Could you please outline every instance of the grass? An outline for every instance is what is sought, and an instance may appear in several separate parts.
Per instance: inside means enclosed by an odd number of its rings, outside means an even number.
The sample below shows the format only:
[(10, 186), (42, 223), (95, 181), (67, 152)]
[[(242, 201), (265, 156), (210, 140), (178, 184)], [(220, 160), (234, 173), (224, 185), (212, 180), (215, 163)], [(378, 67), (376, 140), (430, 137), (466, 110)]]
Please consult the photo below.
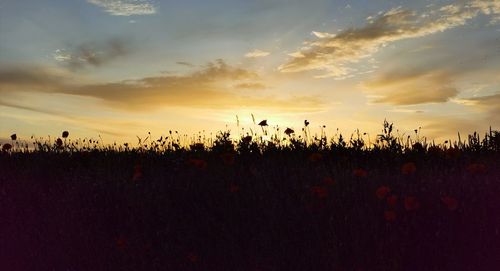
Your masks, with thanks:
[(72, 140), (69, 134), (53, 141), (35, 140), (32, 147), (16, 143), (17, 139), (3, 145), (0, 155), (0, 261), (5, 270), (460, 270), (493, 270), (499, 265), (500, 193), (500, 133), (492, 130), (482, 138), (476, 133), (462, 140), (440, 144), (429, 142), (416, 131), (413, 137), (394, 136), (392, 123), (384, 122), (382, 133), (373, 142), (359, 132), (346, 139), (340, 134), (328, 139), (324, 133), (312, 136), (305, 121), (302, 133), (263, 126), (232, 140), (229, 131), (222, 131), (213, 140), (198, 135), (189, 140), (173, 131), (167, 137), (138, 139), (138, 144), (107, 145), (91, 140)]

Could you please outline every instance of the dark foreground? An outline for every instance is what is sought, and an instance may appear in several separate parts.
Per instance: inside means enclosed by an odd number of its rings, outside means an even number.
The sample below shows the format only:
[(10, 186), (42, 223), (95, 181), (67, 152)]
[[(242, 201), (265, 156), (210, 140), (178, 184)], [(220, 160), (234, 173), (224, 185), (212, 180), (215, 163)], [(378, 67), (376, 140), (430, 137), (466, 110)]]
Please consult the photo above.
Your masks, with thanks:
[(422, 270), (500, 270), (500, 156), (498, 152), (464, 151), (454, 149), (400, 153), (357, 151), (296, 151), (290, 150), (270, 151), (262, 155), (190, 151), (163, 154), (131, 152), (21, 153), (0, 153), (0, 270)]

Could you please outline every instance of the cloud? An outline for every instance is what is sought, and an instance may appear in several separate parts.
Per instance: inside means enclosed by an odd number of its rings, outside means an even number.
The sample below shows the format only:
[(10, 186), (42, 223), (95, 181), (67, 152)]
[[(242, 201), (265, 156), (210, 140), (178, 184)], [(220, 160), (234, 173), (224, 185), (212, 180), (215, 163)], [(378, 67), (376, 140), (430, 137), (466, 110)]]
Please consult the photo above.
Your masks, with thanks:
[(335, 34), (331, 34), (326, 32), (323, 32), (313, 31), (310, 33), (318, 38), (331, 38), (335, 37)]
[(477, 1), (472, 1), (470, 5), (474, 8), (480, 9), (482, 13), (486, 14), (487, 15), (492, 15), (492, 17), (490, 21), (491, 24), (496, 24), (500, 22), (500, 3), (499, 1), (491, 0), (475, 0)]
[(38, 113), (53, 115), (61, 115), (60, 112), (55, 111), (47, 109), (39, 108), (34, 106), (26, 105), (21, 104), (9, 101), (1, 100), (0, 98), (0, 106), (8, 107), (25, 110), (30, 111), (32, 111)]
[(157, 12), (157, 8), (147, 0), (86, 0), (90, 3), (98, 6), (104, 9), (106, 12), (116, 16), (146, 15), (154, 14)]
[(267, 86), (261, 83), (250, 82), (246, 82), (244, 83), (240, 83), (234, 86), (235, 88), (242, 89), (256, 89), (254, 90), (262, 89), (266, 89), (267, 87)]
[(258, 49), (256, 49), (252, 51), (245, 54), (245, 57), (248, 58), (254, 58), (265, 57), (270, 55), (270, 52), (263, 51)]
[[(500, 79), (496, 75), (499, 69), (495, 66), (500, 58), (496, 53), (499, 42), (492, 38), (485, 41), (471, 41), (466, 44), (457, 46), (448, 46), (445, 51), (442, 50), (418, 55), (397, 53), (389, 58), (399, 60), (388, 62), (361, 85), (371, 98), (371, 102), (398, 105), (433, 103), (443, 103), (449, 101), (456, 102), (459, 94), (468, 96), (478, 93), (477, 85), (479, 81), (483, 89), (487, 87), (492, 88), (500, 83)], [(481, 50), (470, 50), (470, 48), (481, 48)]]
[(495, 93), (495, 94), (484, 96), (468, 98), (466, 99), (462, 99), (463, 104), (469, 106), (473, 106), (487, 113), (488, 117), (482, 122), (492, 125), (496, 125), (497, 128), (500, 128), (500, 93)]
[(463, 25), (469, 20), (481, 14), (494, 16), (500, 14), (498, 7), (498, 1), (480, 0), (475, 0), (465, 4), (455, 4), (444, 6), (440, 8), (421, 13), (403, 9), (399, 7), (377, 15), (364, 27), (345, 30), (335, 35), (326, 33), (313, 32), (317, 39), (310, 41), (306, 41), (304, 46), (297, 52), (291, 54), (292, 59), (277, 68), (282, 72), (324, 71), (319, 77), (330, 77), (343, 78), (357, 71), (350, 66), (364, 59), (371, 57), (382, 48), (390, 43), (402, 40), (422, 37), (440, 32)]
[(486, 96), (474, 97), (466, 99), (472, 102), (477, 105), (482, 106), (489, 108), (494, 108), (492, 109), (500, 110), (500, 92), (496, 94)]
[(278, 98), (271, 96), (257, 96), (252, 93), (242, 93), (234, 90), (234, 86), (248, 84), (247, 87), (258, 87), (257, 82), (259, 76), (254, 72), (244, 69), (231, 66), (227, 64), (221, 59), (207, 64), (200, 70), (183, 75), (167, 75), (147, 77), (141, 79), (107, 83), (88, 84), (82, 83), (69, 83), (71, 78), (57, 77), (55, 73), (45, 72), (43, 76), (37, 76), (40, 69), (20, 69), (15, 71), (7, 69), (0, 69), (0, 93), (19, 92), (31, 92), (56, 93), (96, 98), (113, 107), (126, 110), (134, 110), (145, 111), (163, 107), (183, 107), (221, 109), (236, 108), (242, 107), (280, 109), (291, 111), (316, 111), (323, 108), (324, 104), (319, 98), (306, 96), (302, 97), (290, 97)]
[(127, 44), (125, 41), (118, 39), (112, 39), (102, 43), (85, 43), (73, 48), (67, 49), (58, 49), (54, 52), (53, 57), (57, 62), (73, 70), (82, 69), (89, 66), (98, 67), (103, 65), (121, 56), (127, 55), (129, 52)]
[(176, 64), (189, 67), (194, 67), (194, 65), (188, 62), (181, 61), (177, 61), (179, 62), (176, 62)]
[(87, 96), (98, 98), (114, 106), (123, 108), (141, 110), (164, 106), (172, 106), (206, 108), (218, 109), (225, 108), (255, 107), (264, 108), (281, 108), (291, 110), (316, 110), (324, 104), (318, 99), (307, 97), (293, 97), (285, 99), (278, 99), (274, 97), (258, 97), (232, 92), (228, 85), (240, 85), (259, 78), (255, 72), (233, 67), (220, 60), (205, 65), (203, 69), (193, 73), (181, 76), (167, 76), (149, 77), (134, 81), (125, 81), (116, 83), (88, 85), (68, 91), (68, 94)]
[(16, 92), (23, 89), (34, 91), (53, 91), (59, 89), (64, 86), (68, 75), (62, 71), (38, 66), (26, 66), (18, 65), (20, 66), (6, 67), (0, 67), (0, 93)]
[(410, 69), (396, 71), (395, 70), (384, 73), (373, 80), (365, 83), (369, 93), (375, 93), (377, 97), (373, 102), (376, 103), (382, 103), (396, 105), (407, 105), (429, 103), (441, 103), (446, 102), (451, 98), (455, 97), (459, 92), (452, 84), (452, 76), (449, 71), (436, 69), (420, 70)]

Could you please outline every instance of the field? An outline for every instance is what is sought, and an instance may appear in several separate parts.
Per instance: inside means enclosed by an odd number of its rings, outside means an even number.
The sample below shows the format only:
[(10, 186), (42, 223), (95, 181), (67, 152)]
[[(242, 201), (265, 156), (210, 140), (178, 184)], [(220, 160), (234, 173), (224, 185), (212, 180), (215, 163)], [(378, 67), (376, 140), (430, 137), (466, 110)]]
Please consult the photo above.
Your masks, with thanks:
[(75, 140), (66, 132), (54, 142), (35, 140), (33, 148), (12, 142), (3, 142), (0, 159), (0, 270), (497, 270), (500, 261), (500, 133), (492, 130), (482, 138), (477, 134), (453, 142), (429, 143), (416, 130), (414, 136), (402, 138), (394, 135), (392, 125), (386, 122), (376, 142), (368, 143), (359, 133), (347, 138), (308, 135), (307, 122), (302, 133), (287, 130), (263, 140), (268, 132), (266, 124), (261, 122), (262, 132), (241, 135), (237, 140), (231, 140), (229, 131), (220, 132), (214, 140), (195, 138), (188, 144), (182, 144), (180, 136), (170, 132), (168, 137), (140, 139), (137, 145), (103, 145), (97, 141)]

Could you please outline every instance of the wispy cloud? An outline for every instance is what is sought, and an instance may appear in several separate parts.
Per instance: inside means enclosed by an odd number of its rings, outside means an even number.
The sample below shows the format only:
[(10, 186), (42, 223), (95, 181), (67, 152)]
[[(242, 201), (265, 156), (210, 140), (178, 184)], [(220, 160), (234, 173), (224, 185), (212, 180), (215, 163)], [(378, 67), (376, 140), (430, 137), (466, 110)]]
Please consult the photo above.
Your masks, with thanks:
[(176, 62), (176, 64), (189, 67), (194, 67), (194, 65), (188, 62), (183, 61), (180, 61)]
[(73, 70), (76, 70), (91, 66), (98, 67), (121, 56), (128, 54), (129, 52), (127, 44), (124, 40), (116, 39), (112, 39), (102, 43), (85, 43), (78, 46), (66, 49), (56, 49), (53, 55), (54, 60), (67, 67)]
[(245, 57), (248, 58), (256, 58), (269, 56), (272, 53), (264, 51), (257, 49), (254, 50), (249, 52), (245, 54)]
[[(372, 102), (396, 105), (407, 105), (414, 104), (456, 102), (458, 96), (469, 96), (478, 92), (476, 81), (480, 83), (481, 88), (494, 88), (500, 84), (500, 79), (495, 75), (499, 72), (494, 63), (498, 63), (500, 56), (494, 53), (498, 50), (498, 41), (491, 39), (471, 43), (465, 52), (461, 46), (455, 47), (449, 46), (446, 52), (441, 51), (437, 54), (407, 54), (403, 55), (397, 54), (398, 61), (388, 62), (361, 84)], [(478, 45), (482, 50), (469, 50), (470, 46), (476, 49)]]
[(324, 104), (319, 98), (307, 96), (300, 97), (296, 96), (277, 98), (273, 96), (257, 95), (253, 93), (237, 91), (234, 86), (253, 88), (261, 87), (260, 78), (255, 72), (229, 65), (220, 60), (206, 64), (202, 69), (183, 75), (169, 75), (149, 77), (136, 80), (131, 80), (109, 83), (85, 84), (70, 83), (67, 77), (57, 77), (55, 73), (45, 72), (42, 77), (39, 72), (40, 68), (8, 69), (0, 69), (0, 94), (7, 94), (12, 91), (17, 92), (30, 92), (57, 93), (96, 98), (111, 106), (126, 110), (134, 110), (145, 111), (163, 107), (187, 107), (221, 109), (247, 107), (251, 108), (284, 109), (288, 111), (315, 111), (323, 109)]
[(112, 15), (119, 16), (144, 15), (148, 15), (157, 13), (157, 9), (150, 1), (144, 0), (86, 0), (90, 3), (98, 6), (104, 9), (104, 10)]
[(463, 99), (463, 104), (469, 106), (473, 106), (487, 113), (488, 117), (483, 122), (487, 123), (490, 125), (495, 125), (497, 129), (500, 125), (500, 92), (490, 95)]
[(66, 84), (67, 74), (60, 70), (37, 66), (24, 66), (20, 65), (16, 66), (0, 67), (0, 93), (16, 92), (26, 90), (35, 91), (39, 92), (44, 91), (50, 92), (61, 88)]
[(297, 72), (314, 70), (324, 72), (319, 77), (330, 77), (343, 78), (357, 71), (351, 66), (363, 59), (371, 57), (383, 47), (390, 43), (402, 40), (422, 37), (440, 32), (463, 25), (469, 20), (476, 17), (480, 14), (488, 15), (496, 18), (500, 13), (499, 2), (488, 0), (473, 0), (463, 4), (453, 4), (420, 13), (399, 7), (372, 17), (369, 23), (364, 27), (345, 30), (337, 34), (313, 32), (317, 39), (310, 41), (306, 41), (304, 46), (297, 52), (290, 54), (292, 59), (278, 68), (282, 72)]
[(251, 83), (246, 82), (244, 83), (240, 83), (236, 85), (235, 84), (235, 88), (242, 89), (256, 89), (254, 90), (262, 89), (266, 89), (267, 87), (267, 86), (261, 83), (255, 82), (249, 82)]
[(450, 75), (447, 71), (441, 71), (431, 70), (419, 73), (401, 74), (377, 79), (366, 84), (371, 91), (375, 91), (381, 96), (373, 101), (376, 103), (383, 103), (395, 105), (407, 105), (429, 103), (440, 103), (447, 102), (450, 98), (454, 97), (460, 92), (452, 85), (452, 81)]

